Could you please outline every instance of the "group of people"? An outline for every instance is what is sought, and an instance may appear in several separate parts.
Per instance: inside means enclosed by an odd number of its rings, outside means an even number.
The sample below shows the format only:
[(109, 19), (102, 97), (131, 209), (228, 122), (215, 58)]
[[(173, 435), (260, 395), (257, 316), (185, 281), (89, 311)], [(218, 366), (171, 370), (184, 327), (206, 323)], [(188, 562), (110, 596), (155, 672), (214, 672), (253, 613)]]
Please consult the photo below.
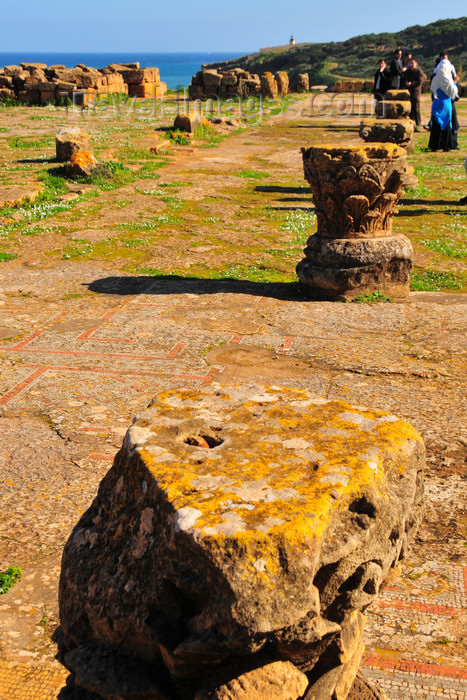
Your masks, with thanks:
[[(458, 99), (457, 76), (454, 66), (450, 63), (448, 53), (442, 52), (439, 57), (432, 76), (430, 85), (433, 99), (430, 123), (425, 127), (430, 131), (429, 148), (433, 151), (458, 149), (457, 136), (459, 125), (456, 112), (455, 103)], [(421, 124), (420, 101), (423, 81), (427, 78), (410, 52), (406, 53), (403, 60), (403, 54), (401, 49), (396, 49), (393, 57), (389, 64), (382, 58), (378, 63), (378, 69), (375, 74), (373, 94), (376, 100), (382, 100), (387, 90), (408, 89), (410, 96), (411, 107), (410, 118), (415, 122), (417, 129)]]

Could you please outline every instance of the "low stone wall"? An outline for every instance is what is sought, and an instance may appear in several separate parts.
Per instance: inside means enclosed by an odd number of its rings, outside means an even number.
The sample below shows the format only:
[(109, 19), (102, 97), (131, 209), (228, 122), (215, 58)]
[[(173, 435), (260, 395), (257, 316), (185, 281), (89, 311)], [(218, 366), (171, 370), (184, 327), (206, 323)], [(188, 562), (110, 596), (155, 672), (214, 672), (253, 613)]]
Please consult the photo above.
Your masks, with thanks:
[(10, 65), (0, 70), (0, 99), (10, 98), (18, 100), (26, 104), (42, 104), (53, 103), (73, 92), (85, 92), (87, 95), (121, 93), (139, 97), (159, 97), (166, 92), (166, 84), (160, 81), (159, 69), (155, 67), (143, 68), (138, 62), (129, 64), (111, 64), (99, 70), (80, 64), (68, 70), (64, 65), (48, 65), (40, 63), (22, 63), (18, 66)]
[[(326, 91), (334, 93), (351, 92), (349, 93), (372, 92), (374, 83), (373, 80), (368, 80), (356, 78), (349, 78), (347, 79), (341, 79), (336, 81), (333, 85), (328, 87)], [(422, 93), (430, 93), (430, 80), (426, 79), (422, 84)], [(467, 94), (467, 84), (459, 84), (458, 87), (460, 96)]]

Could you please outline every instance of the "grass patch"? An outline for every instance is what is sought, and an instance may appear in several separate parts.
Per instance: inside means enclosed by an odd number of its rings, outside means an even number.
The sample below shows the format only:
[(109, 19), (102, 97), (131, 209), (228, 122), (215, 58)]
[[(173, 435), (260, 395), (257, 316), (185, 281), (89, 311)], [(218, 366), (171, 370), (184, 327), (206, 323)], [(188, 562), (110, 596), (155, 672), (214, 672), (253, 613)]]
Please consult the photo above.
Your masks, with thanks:
[(121, 159), (127, 161), (133, 162), (137, 162), (142, 160), (147, 161), (154, 159), (154, 156), (149, 150), (138, 148), (131, 146), (125, 146), (120, 148), (118, 152)]
[(3, 251), (0, 251), (0, 262), (4, 262), (15, 258), (18, 256), (15, 254)]
[(159, 195), (165, 194), (165, 191), (162, 189), (145, 189), (137, 187), (135, 187), (135, 191), (141, 194), (146, 195), (158, 196)]
[(50, 137), (46, 137), (33, 141), (29, 141), (22, 137), (10, 137), (6, 139), (9, 147), (13, 149), (24, 150), (36, 149), (51, 148), (55, 145), (55, 140)]
[(0, 126), (0, 133), (5, 133), (10, 131), (10, 129), (11, 128), (7, 127), (2, 126), (1, 128)]
[(171, 142), (177, 145), (188, 145), (191, 143), (191, 139), (187, 132), (182, 131), (178, 129), (167, 132)]
[(20, 580), (22, 572), (21, 568), (17, 567), (8, 567), (4, 572), (0, 572), (0, 594), (6, 593), (16, 582)]
[(414, 291), (459, 291), (466, 283), (466, 279), (467, 275), (448, 272), (442, 272), (434, 270), (426, 270), (420, 273), (414, 271), (411, 276), (411, 281), (410, 288)]
[(420, 244), (436, 252), (438, 252), (450, 258), (459, 259), (467, 256), (467, 245), (462, 242), (454, 241), (448, 238), (438, 239), (430, 240), (428, 239), (420, 241)]
[(297, 244), (305, 244), (308, 238), (312, 233), (312, 228), (316, 222), (316, 217), (315, 213), (301, 210), (296, 210), (287, 214), (284, 222), (279, 228), (280, 231), (288, 231), (294, 233), (294, 238), (293, 242)]
[(69, 300), (83, 297), (84, 295), (81, 293), (69, 293), (62, 296), (62, 300)]
[(237, 173), (237, 176), (243, 178), (260, 179), (264, 179), (270, 177), (270, 175), (271, 174), (253, 170), (242, 170), (241, 172)]
[(149, 241), (145, 239), (123, 239), (122, 241), (122, 245), (127, 248), (133, 248), (150, 245)]
[(93, 172), (89, 177), (77, 178), (77, 181), (86, 184), (94, 185), (98, 187), (103, 191), (109, 191), (130, 183), (134, 182), (136, 178), (135, 174), (121, 162), (115, 161), (110, 161), (105, 163), (101, 163)]
[(153, 179), (158, 178), (161, 176), (156, 172), (168, 163), (167, 159), (155, 162), (147, 162), (138, 170), (137, 175), (137, 179)]
[(177, 225), (181, 223), (181, 220), (177, 217), (170, 214), (160, 214), (138, 222), (137, 221), (123, 222), (117, 225), (117, 229), (124, 230), (136, 231), (143, 230), (155, 230), (164, 225)]
[(387, 302), (393, 302), (393, 299), (378, 290), (374, 291), (374, 292), (366, 294), (361, 294), (352, 299), (352, 303), (364, 303)]

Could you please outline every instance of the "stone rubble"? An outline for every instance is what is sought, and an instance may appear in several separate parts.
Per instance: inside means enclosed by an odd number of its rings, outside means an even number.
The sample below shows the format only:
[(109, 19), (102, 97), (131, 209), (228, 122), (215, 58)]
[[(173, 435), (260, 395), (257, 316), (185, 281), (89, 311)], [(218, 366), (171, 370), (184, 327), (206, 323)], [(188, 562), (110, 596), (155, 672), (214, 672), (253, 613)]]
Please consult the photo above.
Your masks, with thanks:
[(143, 68), (137, 62), (128, 64), (111, 64), (101, 69), (96, 69), (80, 64), (68, 70), (64, 65), (48, 65), (40, 63), (21, 63), (20, 66), (10, 65), (0, 69), (0, 99), (10, 98), (18, 100), (26, 104), (44, 104), (57, 102), (73, 93), (85, 104), (89, 97), (98, 94), (106, 94), (121, 93), (144, 98), (158, 98), (166, 93), (166, 84), (160, 81), (159, 69), (155, 67)]

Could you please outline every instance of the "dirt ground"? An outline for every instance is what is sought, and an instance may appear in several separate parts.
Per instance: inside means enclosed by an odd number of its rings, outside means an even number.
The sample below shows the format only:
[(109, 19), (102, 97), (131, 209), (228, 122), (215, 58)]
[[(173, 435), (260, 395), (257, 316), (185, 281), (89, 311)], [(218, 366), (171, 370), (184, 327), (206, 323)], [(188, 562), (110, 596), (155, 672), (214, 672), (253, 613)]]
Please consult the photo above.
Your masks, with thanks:
[[(358, 117), (276, 117), (251, 127), (223, 129), (221, 141), (209, 137), (154, 157), (147, 149), (159, 137), (150, 118), (129, 120), (94, 116), (82, 119), (101, 158), (123, 163), (133, 175), (112, 190), (93, 184), (65, 182), (61, 190), (43, 172), (56, 176), (53, 137), (66, 120), (64, 110), (20, 107), (0, 108), (0, 276), (0, 570), (20, 565), (23, 579), (0, 598), (0, 700), (57, 698), (68, 676), (54, 659), (55, 647), (50, 637), (58, 623), (57, 588), (62, 547), (79, 516), (88, 507), (132, 419), (159, 390), (217, 382), (250, 381), (301, 387), (321, 395), (392, 412), (411, 422), (421, 432), (427, 446), (426, 517), (400, 575), (368, 610), (364, 671), (392, 698), (467, 698), (466, 635), (467, 562), (465, 373), (466, 265), (466, 208), (457, 201), (467, 193), (465, 170), (467, 110), (460, 101), (461, 152), (427, 154), (428, 132), (418, 132), (410, 159), (419, 177), (419, 186), (405, 195), (393, 227), (411, 238), (415, 250), (414, 289), (405, 302), (339, 303), (309, 301), (297, 286), (294, 271), (308, 235), (316, 230), (311, 194), (303, 178), (300, 147), (326, 142), (358, 142)], [(7, 206), (45, 190), (48, 198)], [(430, 104), (425, 96), (422, 113), (427, 124)]]

